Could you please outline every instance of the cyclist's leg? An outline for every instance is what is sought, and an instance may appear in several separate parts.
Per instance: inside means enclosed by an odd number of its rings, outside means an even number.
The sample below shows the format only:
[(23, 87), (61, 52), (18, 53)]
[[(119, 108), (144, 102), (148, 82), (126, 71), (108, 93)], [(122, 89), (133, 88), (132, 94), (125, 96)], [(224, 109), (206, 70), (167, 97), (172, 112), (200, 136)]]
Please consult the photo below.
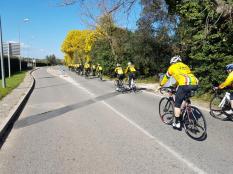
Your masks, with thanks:
[(185, 96), (187, 92), (185, 89), (188, 87), (185, 85), (183, 86), (179, 86), (176, 93), (175, 98), (175, 105), (174, 109), (175, 121), (173, 125), (175, 127), (180, 128), (181, 126), (180, 124), (181, 120), (181, 116), (180, 118), (181, 112), (181, 106), (185, 98)]
[(233, 109), (233, 92), (230, 92), (230, 96), (231, 106), (232, 111)]
[(120, 75), (118, 73), (116, 81), (117, 82), (117, 86), (116, 90), (120, 90), (119, 89), (120, 84), (119, 86)]
[[(186, 96), (191, 94), (191, 91), (196, 91), (198, 89), (198, 85), (186, 85), (188, 86), (184, 87), (183, 92), (184, 95), (185, 93), (185, 98)], [(184, 109), (185, 105), (186, 105), (186, 101), (184, 99), (183, 101), (180, 108), (182, 109), (180, 110)]]
[(182, 103), (184, 104), (186, 103), (183, 103), (185, 97), (184, 86), (179, 86), (176, 93), (175, 98), (175, 117), (178, 118), (180, 117), (180, 111)]
[(132, 73), (132, 78), (134, 85), (135, 88), (135, 81), (136, 77), (135, 73)]
[(128, 84), (129, 88), (131, 88), (131, 86), (132, 74), (130, 73), (128, 77), (128, 81), (129, 79)]
[(123, 86), (124, 75), (122, 73), (119, 78), (121, 81), (121, 85), (120, 83), (121, 87), (123, 87), (122, 84)]

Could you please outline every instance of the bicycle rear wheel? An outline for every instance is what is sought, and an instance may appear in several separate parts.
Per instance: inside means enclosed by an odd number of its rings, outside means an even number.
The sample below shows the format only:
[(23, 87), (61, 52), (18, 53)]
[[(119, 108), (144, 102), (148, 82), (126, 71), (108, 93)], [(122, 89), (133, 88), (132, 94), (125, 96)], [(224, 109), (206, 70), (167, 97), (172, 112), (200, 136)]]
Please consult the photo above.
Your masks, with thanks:
[(174, 116), (174, 110), (173, 101), (172, 101), (168, 98), (167, 97), (163, 97), (160, 101), (159, 106), (159, 114), (161, 119), (163, 123), (171, 125), (169, 124), (172, 124)]
[(207, 133), (207, 126), (206, 121), (203, 114), (202, 113), (198, 108), (191, 106), (189, 107), (191, 108), (187, 108), (183, 116), (183, 124), (186, 134), (192, 138), (197, 140), (201, 140), (201, 139), (206, 137)]
[(214, 117), (215, 118), (222, 120), (224, 120), (228, 117), (227, 116), (220, 106), (219, 105), (222, 100), (224, 96), (220, 95), (214, 95), (210, 102), (210, 115)]

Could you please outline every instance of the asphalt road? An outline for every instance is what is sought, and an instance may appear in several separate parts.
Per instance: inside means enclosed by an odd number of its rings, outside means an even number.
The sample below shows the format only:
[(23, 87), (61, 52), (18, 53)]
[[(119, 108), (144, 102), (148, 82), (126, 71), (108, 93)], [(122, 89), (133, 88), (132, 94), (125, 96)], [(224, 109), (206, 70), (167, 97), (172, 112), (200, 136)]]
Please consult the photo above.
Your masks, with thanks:
[(177, 131), (166, 125), (161, 122), (158, 113), (158, 105), (160, 97), (152, 93), (145, 91), (137, 93), (132, 93), (122, 94), (114, 91), (113, 83), (109, 81), (102, 82), (97, 79), (86, 79), (66, 70), (64, 72), (61, 67), (55, 67), (51, 68), (41, 68), (34, 73), (36, 80), (36, 86), (26, 106), (0, 151), (0, 174), (66, 174), (89, 173), (105, 174), (117, 173), (124, 174), (161, 173), (184, 174), (195, 173), (218, 173), (229, 174), (233, 173), (233, 122), (222, 121), (212, 118), (207, 111), (203, 111), (207, 121), (208, 135), (204, 141), (196, 141), (188, 137), (184, 131)]

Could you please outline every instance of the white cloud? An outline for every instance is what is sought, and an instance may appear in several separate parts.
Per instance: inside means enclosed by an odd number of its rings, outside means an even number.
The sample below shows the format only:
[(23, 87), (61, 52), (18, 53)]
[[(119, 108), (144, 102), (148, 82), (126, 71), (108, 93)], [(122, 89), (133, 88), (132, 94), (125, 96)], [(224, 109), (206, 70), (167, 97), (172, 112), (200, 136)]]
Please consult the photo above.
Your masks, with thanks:
[(17, 41), (10, 40), (10, 41), (7, 42), (9, 43), (20, 43)]

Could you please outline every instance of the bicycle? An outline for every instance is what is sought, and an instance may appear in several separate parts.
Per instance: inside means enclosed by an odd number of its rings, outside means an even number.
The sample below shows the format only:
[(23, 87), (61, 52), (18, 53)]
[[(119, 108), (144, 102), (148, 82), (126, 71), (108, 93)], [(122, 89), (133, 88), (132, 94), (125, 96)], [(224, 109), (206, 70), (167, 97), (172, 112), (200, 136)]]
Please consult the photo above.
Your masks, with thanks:
[[(206, 121), (203, 114), (202, 113), (199, 109), (191, 105), (190, 96), (191, 98), (194, 94), (193, 95), (194, 91), (193, 90), (190, 94), (186, 95), (185, 100), (184, 100), (186, 103), (184, 107), (181, 112), (181, 122), (186, 134), (190, 137), (197, 140), (201, 140), (205, 138), (207, 134), (207, 126)], [(160, 93), (163, 94), (163, 91), (167, 92), (171, 95), (168, 97), (164, 97), (160, 100), (159, 105), (159, 114), (161, 119), (163, 123), (170, 125), (172, 124), (175, 118), (174, 111), (174, 105), (175, 103), (173, 95), (177, 93), (174, 87), (163, 87), (160, 89)]]
[(103, 71), (97, 71), (97, 74), (98, 78), (102, 81), (103, 80), (102, 75), (103, 77), (102, 72)]
[(85, 78), (88, 78), (90, 75), (90, 69), (89, 68), (84, 70), (85, 74)]
[(218, 90), (215, 90), (214, 88), (214, 96), (211, 98), (210, 103), (210, 115), (214, 117), (215, 118), (222, 120), (227, 120), (229, 119), (233, 121), (233, 114), (231, 110), (230, 93), (228, 92), (222, 93)]
[(134, 92), (138, 91), (137, 90), (136, 84), (134, 79), (132, 77), (130, 85), (130, 90), (132, 90)]
[[(120, 89), (117, 91), (121, 92), (125, 92), (126, 90), (123, 80), (124, 79), (115, 79), (114, 82), (115, 87)], [(118, 82), (119, 80), (119, 84), (118, 86)]]

